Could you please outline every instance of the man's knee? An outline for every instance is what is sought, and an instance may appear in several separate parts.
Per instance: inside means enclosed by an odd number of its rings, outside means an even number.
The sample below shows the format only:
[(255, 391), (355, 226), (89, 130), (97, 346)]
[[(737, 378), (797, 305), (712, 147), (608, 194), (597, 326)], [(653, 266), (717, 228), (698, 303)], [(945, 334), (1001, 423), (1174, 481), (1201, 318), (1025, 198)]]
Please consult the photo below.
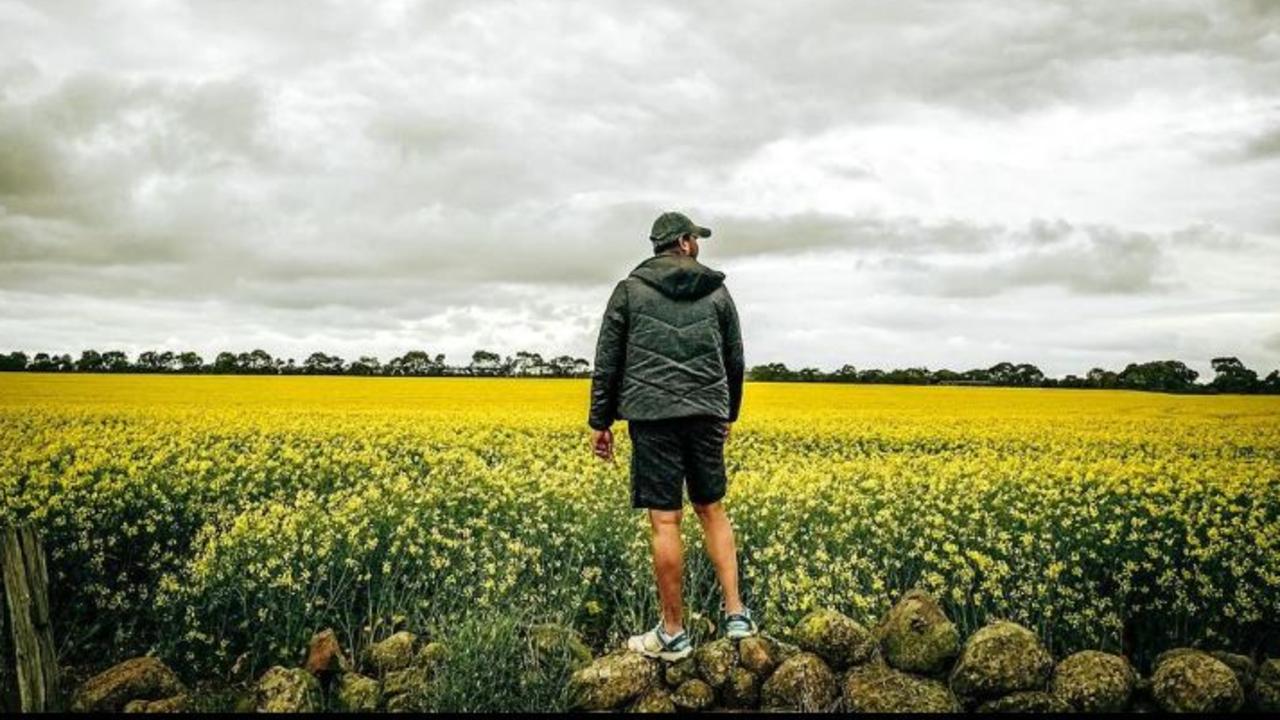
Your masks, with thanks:
[(721, 500), (705, 504), (693, 503), (694, 510), (698, 517), (703, 522), (721, 517), (725, 514)]
[(678, 510), (671, 511), (665, 510), (650, 510), (649, 515), (653, 532), (668, 532), (672, 530), (679, 531), (679, 527), (682, 520), (682, 511)]

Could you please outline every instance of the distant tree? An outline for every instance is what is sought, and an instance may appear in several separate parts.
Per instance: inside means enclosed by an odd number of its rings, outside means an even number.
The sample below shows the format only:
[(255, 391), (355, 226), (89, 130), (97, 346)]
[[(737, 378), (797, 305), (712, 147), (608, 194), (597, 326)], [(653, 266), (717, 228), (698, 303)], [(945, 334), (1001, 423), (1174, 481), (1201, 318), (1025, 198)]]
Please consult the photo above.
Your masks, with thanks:
[(926, 367), (915, 367), (914, 368), (898, 369), (894, 369), (887, 372), (881, 377), (881, 382), (897, 384), (927, 384), (931, 375)]
[(878, 383), (882, 382), (886, 374), (885, 372), (879, 369), (870, 368), (858, 371), (858, 382), (865, 383)]
[(1131, 363), (1119, 374), (1117, 379), (1120, 387), (1136, 389), (1172, 392), (1184, 391), (1192, 387), (1199, 373), (1177, 360), (1167, 360), (1142, 363)]
[(945, 368), (934, 371), (930, 378), (931, 382), (937, 384), (944, 384), (956, 382), (962, 379), (962, 375), (954, 371)]
[(102, 354), (95, 350), (91, 349), (87, 349), (82, 351), (79, 359), (76, 363), (76, 370), (83, 372), (101, 372), (105, 369)]
[(1101, 368), (1095, 367), (1088, 372), (1086, 378), (1086, 382), (1089, 387), (1101, 389), (1111, 389), (1119, 386), (1119, 379), (1117, 373)]
[(382, 366), (378, 358), (371, 356), (361, 356), (358, 360), (351, 362), (347, 369), (348, 374), (369, 376), (381, 374)]
[(343, 372), (345, 363), (341, 357), (320, 352), (313, 352), (303, 363), (303, 369), (306, 374), (340, 374)]
[(42, 372), (48, 372), (56, 370), (56, 361), (52, 359), (48, 353), (42, 352), (38, 352), (32, 358), (27, 368), (29, 371)]
[(857, 381), (857, 369), (852, 364), (846, 364), (829, 374), (828, 379), (833, 382), (840, 382), (845, 383)]
[(243, 352), (236, 356), (236, 362), (237, 372), (249, 374), (271, 374), (275, 372), (275, 366), (272, 356), (263, 349), (255, 349), (249, 352)]
[(554, 369), (545, 362), (540, 354), (521, 350), (517, 352), (511, 366), (512, 374), (518, 376), (537, 376), (550, 373), (554, 374)]
[(1215, 378), (1209, 383), (1210, 387), (1219, 392), (1228, 393), (1250, 393), (1257, 392), (1260, 388), (1257, 373), (1249, 369), (1236, 357), (1216, 357), (1211, 360), (1211, 365), (1215, 373)]
[(104, 352), (101, 357), (102, 363), (102, 369), (107, 372), (127, 372), (130, 368), (130, 363), (126, 352), (116, 350)]
[(581, 358), (575, 358), (569, 355), (562, 355), (554, 358), (547, 363), (550, 374), (555, 377), (572, 377), (580, 366), (587, 364), (585, 359)]
[(211, 372), (219, 374), (234, 374), (239, 372), (239, 365), (237, 357), (234, 353), (224, 351), (218, 353), (211, 367)]
[(1260, 384), (1260, 392), (1267, 394), (1280, 394), (1280, 370), (1272, 370)]
[(198, 372), (203, 369), (203, 360), (200, 355), (192, 351), (186, 351), (179, 354), (177, 358), (177, 367), (180, 372), (189, 373)]
[(473, 353), (471, 363), (468, 368), (471, 374), (481, 376), (491, 376), (496, 375), (502, 370), (503, 364), (501, 356), (496, 353), (484, 350), (477, 350)]
[(1073, 374), (1068, 374), (1058, 383), (1059, 387), (1078, 388), (1082, 388), (1087, 387), (1086, 380)]
[(26, 371), (29, 360), (25, 352), (18, 351), (14, 351), (0, 357), (0, 371), (10, 372)]
[(444, 354), (437, 354), (434, 359), (426, 351), (415, 350), (407, 352), (402, 357), (394, 358), (388, 362), (385, 369), (386, 374), (402, 376), (437, 376), (445, 373)]
[(173, 370), (176, 364), (176, 358), (173, 352), (169, 351), (145, 351), (139, 354), (136, 364), (137, 369), (142, 372), (167, 372)]
[(754, 381), (789, 381), (794, 379), (794, 374), (784, 363), (769, 363), (752, 367), (747, 374), (750, 379)]

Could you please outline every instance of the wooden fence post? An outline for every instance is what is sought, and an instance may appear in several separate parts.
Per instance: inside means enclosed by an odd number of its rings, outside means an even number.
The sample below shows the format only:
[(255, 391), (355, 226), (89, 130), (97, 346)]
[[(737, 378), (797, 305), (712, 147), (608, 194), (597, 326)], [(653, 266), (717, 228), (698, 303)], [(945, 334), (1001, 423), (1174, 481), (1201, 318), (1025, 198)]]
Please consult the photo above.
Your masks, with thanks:
[(23, 712), (43, 712), (53, 710), (58, 698), (58, 669), (50, 622), (48, 591), (48, 577), (44, 553), (37, 534), (31, 525), (5, 528), (0, 534), (0, 573), (3, 577), (4, 596), (8, 611), (7, 638), (0, 646), (5, 652), (5, 664), (12, 656), (13, 679), (3, 678), (17, 685), (18, 709)]

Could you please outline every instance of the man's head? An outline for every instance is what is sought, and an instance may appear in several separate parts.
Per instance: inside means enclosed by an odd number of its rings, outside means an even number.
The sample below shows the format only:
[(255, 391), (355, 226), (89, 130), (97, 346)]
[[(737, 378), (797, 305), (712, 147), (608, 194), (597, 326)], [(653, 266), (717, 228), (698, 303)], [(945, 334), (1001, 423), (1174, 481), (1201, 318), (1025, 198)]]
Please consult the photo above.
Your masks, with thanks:
[(696, 259), (699, 251), (698, 238), (711, 237), (711, 230), (697, 225), (681, 212), (665, 212), (654, 221), (650, 236), (655, 255), (666, 254), (686, 255)]

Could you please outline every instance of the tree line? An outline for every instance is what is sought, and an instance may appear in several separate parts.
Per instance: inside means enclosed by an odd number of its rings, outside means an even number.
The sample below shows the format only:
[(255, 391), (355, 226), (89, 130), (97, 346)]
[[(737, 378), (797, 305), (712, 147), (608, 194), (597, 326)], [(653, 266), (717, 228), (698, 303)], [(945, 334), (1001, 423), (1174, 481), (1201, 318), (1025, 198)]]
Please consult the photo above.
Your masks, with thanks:
[[(415, 349), (384, 363), (374, 356), (363, 356), (351, 361), (322, 352), (313, 352), (300, 363), (293, 358), (277, 358), (261, 349), (237, 353), (221, 351), (210, 363), (196, 352), (145, 351), (132, 361), (124, 351), (84, 350), (77, 360), (66, 354), (12, 352), (0, 355), (0, 371), (276, 375), (535, 377), (577, 378), (590, 377), (591, 365), (587, 359), (564, 355), (547, 358), (538, 353), (523, 351), (505, 357), (489, 350), (476, 350), (466, 365), (447, 364), (445, 356)], [(1082, 377), (1070, 373), (1061, 379), (1049, 377), (1033, 364), (1002, 362), (985, 369), (978, 368), (961, 372), (914, 367), (903, 369), (858, 369), (848, 363), (830, 373), (811, 367), (793, 370), (779, 362), (750, 367), (746, 377), (752, 381), (932, 385), (973, 385), (1097, 389), (1126, 389), (1181, 393), (1280, 394), (1280, 370), (1274, 370), (1262, 378), (1235, 357), (1212, 358), (1213, 379), (1205, 383), (1197, 382), (1200, 374), (1176, 359), (1129, 364), (1119, 372), (1095, 367)]]
[(985, 369), (973, 369), (961, 372), (944, 369), (931, 371), (924, 367), (891, 370), (859, 369), (847, 364), (830, 373), (811, 367), (794, 370), (779, 362), (755, 366), (748, 371), (748, 377), (755, 381), (935, 385), (988, 385), (992, 386), (1097, 389), (1125, 389), (1180, 393), (1280, 394), (1280, 370), (1273, 370), (1264, 379), (1235, 357), (1217, 357), (1210, 360), (1215, 377), (1206, 383), (1198, 383), (1199, 372), (1176, 360), (1166, 360), (1129, 364), (1119, 372), (1095, 367), (1083, 376), (1069, 374), (1060, 379), (1047, 376), (1034, 365), (1002, 362)]
[(322, 352), (313, 352), (299, 363), (295, 358), (278, 358), (261, 349), (237, 353), (222, 351), (209, 363), (196, 352), (145, 351), (131, 361), (128, 354), (120, 350), (101, 351), (91, 349), (83, 351), (77, 360), (69, 354), (36, 353), (32, 357), (21, 351), (0, 354), (0, 371), (188, 374), (410, 376), (567, 377), (588, 377), (591, 370), (589, 360), (563, 355), (544, 359), (541, 354), (523, 351), (504, 357), (487, 349), (473, 352), (469, 365), (452, 365), (447, 363), (443, 354), (432, 355), (422, 350), (409, 351), (384, 363), (374, 356), (363, 356), (351, 361)]

